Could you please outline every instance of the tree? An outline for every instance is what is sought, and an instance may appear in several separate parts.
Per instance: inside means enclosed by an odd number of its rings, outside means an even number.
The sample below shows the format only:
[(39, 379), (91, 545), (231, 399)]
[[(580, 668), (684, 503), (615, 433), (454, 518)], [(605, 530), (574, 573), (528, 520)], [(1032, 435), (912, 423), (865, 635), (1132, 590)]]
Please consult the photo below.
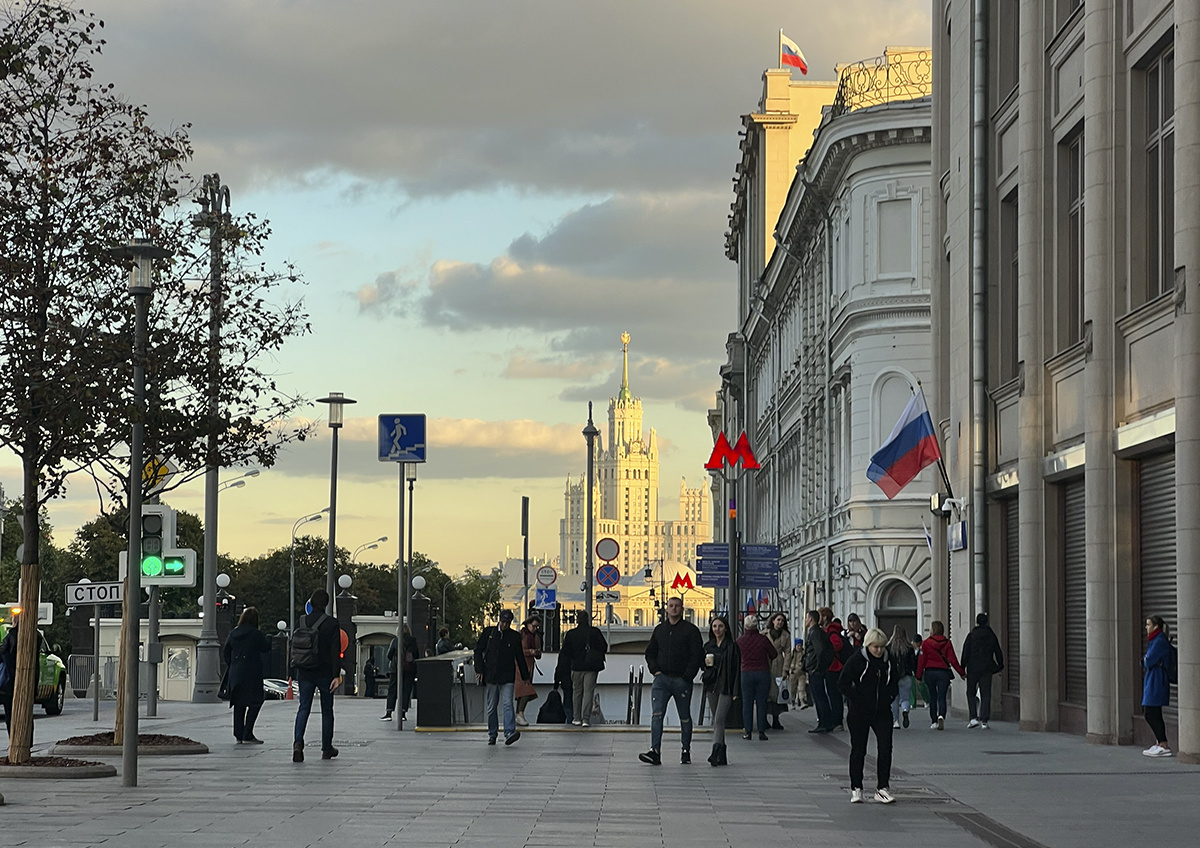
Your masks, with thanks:
[[(283, 443), (307, 435), (307, 426), (289, 429), (280, 424), (302, 401), (278, 390), (272, 376), (253, 364), (310, 327), (299, 305), (273, 306), (272, 288), (298, 279), (292, 269), (272, 275), (254, 261), (270, 231), (265, 223), (223, 215), (219, 223), (234, 248), (222, 272), (228, 283), (221, 305), (222, 331), (216, 353), (222, 393), (215, 408), (207, 400), (213, 360), (206, 325), (211, 296), (193, 283), (207, 253), (183, 205), (193, 190), (183, 169), (192, 154), (185, 127), (157, 131), (145, 110), (127, 103), (111, 86), (93, 82), (92, 60), (102, 52), (101, 22), (91, 14), (39, 0), (6, 0), (0, 14), (0, 302), (0, 444), (19, 456), (23, 471), (24, 557), (20, 566), (23, 607), (36, 603), (42, 574), (37, 516), (47, 501), (63, 493), (67, 476), (83, 469), (118, 508), (129, 476), (127, 441), (131, 421), (140, 416), (147, 426), (147, 455), (173, 459), (184, 471), (177, 483), (199, 473), (209, 459), (225, 466), (250, 461), (269, 468)], [(155, 287), (152, 342), (147, 354), (148, 412), (135, 406), (129, 386), (132, 312), (122, 272), (115, 266), (109, 250), (140, 233), (175, 253)], [(19, 764), (29, 759), (36, 661), (35, 628), (20, 628), (8, 761)], [(204, 444), (209, 433), (217, 433), (221, 448), (215, 459)]]

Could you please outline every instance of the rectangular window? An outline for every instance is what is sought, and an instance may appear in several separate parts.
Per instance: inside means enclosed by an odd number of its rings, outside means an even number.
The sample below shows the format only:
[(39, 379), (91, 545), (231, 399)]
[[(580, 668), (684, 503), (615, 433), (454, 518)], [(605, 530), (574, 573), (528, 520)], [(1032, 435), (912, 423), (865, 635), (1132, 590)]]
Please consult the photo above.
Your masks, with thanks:
[(1173, 288), (1174, 263), (1174, 54), (1172, 49), (1159, 57), (1145, 71), (1146, 138), (1144, 163), (1146, 192), (1144, 213), (1146, 246), (1145, 279), (1145, 299), (1152, 299)]
[(1060, 145), (1059, 191), (1060, 237), (1061, 242), (1057, 305), (1058, 309), (1057, 350), (1061, 351), (1082, 339), (1083, 320), (1083, 259), (1084, 187), (1083, 172), (1084, 164), (1083, 133), (1079, 132)]
[(883, 201), (878, 204), (879, 234), (878, 250), (879, 254), (878, 266), (880, 275), (912, 274), (912, 203), (909, 199)]
[(1018, 358), (1018, 330), (1017, 326), (1019, 294), (1018, 259), (1018, 207), (1017, 194), (1014, 190), (1001, 204), (1000, 221), (999, 282), (997, 296), (997, 307), (994, 312), (996, 324), (995, 329), (998, 386), (1016, 377)]

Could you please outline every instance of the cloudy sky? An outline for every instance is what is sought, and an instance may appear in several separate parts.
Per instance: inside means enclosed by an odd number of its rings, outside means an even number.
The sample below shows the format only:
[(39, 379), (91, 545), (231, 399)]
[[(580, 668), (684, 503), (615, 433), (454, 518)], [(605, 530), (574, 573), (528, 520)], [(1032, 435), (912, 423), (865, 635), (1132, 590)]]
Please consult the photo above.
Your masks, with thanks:
[[(583, 472), (586, 402), (595, 401), (599, 426), (620, 381), (620, 332), (631, 333), (631, 386), (663, 441), (661, 514), (673, 516), (679, 478), (699, 486), (712, 440), (703, 413), (712, 404), (727, 333), (733, 330), (734, 266), (722, 253), (742, 114), (756, 109), (764, 68), (775, 67), (779, 26), (806, 51), (811, 79), (833, 79), (833, 65), (879, 55), (886, 45), (924, 45), (931, 39), (928, 0), (847, 0), (830, 5), (758, 0), (509, 0), (503, 3), (460, 0), (100, 0), (87, 6), (104, 18), (107, 47), (96, 71), (166, 126), (188, 123), (197, 150), (193, 173), (220, 172), (235, 209), (271, 219), (273, 260), (293, 259), (303, 269), (314, 334), (286, 349), (278, 364), (282, 385), (313, 398), (337, 390), (356, 400), (341, 436), (338, 543), (351, 548), (386, 534), (392, 540), (362, 558), (383, 562), (396, 558), (397, 468), (375, 460), (376, 415), (424, 411), (429, 419), (429, 459), (416, 486), (416, 546), (453, 573), (468, 564), (489, 567), (520, 544), (520, 496), (531, 496), (531, 553), (556, 555), (566, 476)], [(330, 431), (322, 426), (319, 437), (291, 451), (277, 467), (222, 497), (220, 548), (240, 556), (287, 545), (295, 518), (328, 505)], [(95, 514), (96, 503), (78, 483), (69, 499), (51, 508), (59, 542)], [(174, 506), (201, 512), (203, 486), (195, 483), (169, 497)], [(0, 462), (0, 482), (18, 492), (20, 472), (10, 458)]]

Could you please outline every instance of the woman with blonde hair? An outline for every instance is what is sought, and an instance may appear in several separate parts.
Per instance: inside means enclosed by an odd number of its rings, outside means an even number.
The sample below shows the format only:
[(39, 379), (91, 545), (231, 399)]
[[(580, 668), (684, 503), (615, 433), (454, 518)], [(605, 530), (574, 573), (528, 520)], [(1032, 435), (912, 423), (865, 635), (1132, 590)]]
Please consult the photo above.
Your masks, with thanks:
[(847, 661), (838, 678), (838, 686), (848, 705), (846, 723), (851, 739), (849, 768), (851, 785), (851, 803), (861, 803), (863, 799), (864, 764), (870, 733), (874, 732), (877, 744), (877, 789), (873, 798), (880, 803), (890, 804), (895, 800), (889, 789), (892, 754), (892, 727), (891, 705), (898, 692), (899, 670), (887, 647), (887, 637), (880, 629), (872, 628), (864, 635), (863, 644)]

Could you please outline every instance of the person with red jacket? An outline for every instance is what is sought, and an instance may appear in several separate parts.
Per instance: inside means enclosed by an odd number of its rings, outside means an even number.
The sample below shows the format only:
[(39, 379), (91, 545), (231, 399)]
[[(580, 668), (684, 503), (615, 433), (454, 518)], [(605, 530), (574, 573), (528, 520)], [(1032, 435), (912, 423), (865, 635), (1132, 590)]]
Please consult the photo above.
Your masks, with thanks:
[(834, 617), (832, 608), (824, 607), (819, 610), (821, 617), (821, 624), (827, 635), (833, 649), (833, 660), (827, 671), (826, 679), (830, 710), (828, 725), (831, 731), (844, 729), (843, 715), (844, 711), (844, 699), (837, 682), (843, 667), (841, 656), (846, 637), (840, 619)]
[(951, 642), (944, 635), (944, 624), (940, 621), (932, 621), (930, 627), (930, 636), (923, 640), (917, 666), (917, 678), (926, 684), (930, 693), (929, 702), (931, 722), (931, 729), (943, 730), (947, 708), (947, 695), (952, 678), (951, 667), (965, 678), (966, 674), (958, 660)]

